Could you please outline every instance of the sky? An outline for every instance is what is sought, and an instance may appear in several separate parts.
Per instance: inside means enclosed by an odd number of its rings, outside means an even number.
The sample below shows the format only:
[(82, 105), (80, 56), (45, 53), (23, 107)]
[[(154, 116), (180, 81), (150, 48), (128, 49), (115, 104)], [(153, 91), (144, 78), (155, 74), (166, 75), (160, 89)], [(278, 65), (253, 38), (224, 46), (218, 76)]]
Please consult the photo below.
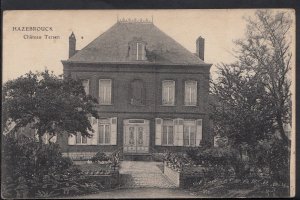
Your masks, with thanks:
[[(72, 31), (73, 31), (77, 39), (76, 49), (81, 49), (116, 23), (118, 18), (134, 18), (153, 19), (153, 24), (177, 41), (194, 54), (196, 50), (196, 39), (200, 36), (205, 38), (205, 62), (213, 64), (211, 71), (213, 78), (215, 74), (215, 65), (222, 62), (229, 63), (235, 60), (233, 54), (234, 45), (233, 41), (237, 39), (242, 38), (245, 34), (246, 23), (243, 17), (252, 16), (254, 15), (255, 10), (238, 9), (234, 10), (229, 9), (215, 10), (208, 10), (69, 10), (13, 11), (5, 11), (3, 15), (3, 70), (2, 77), (3, 82), (16, 78), (30, 71), (41, 71), (46, 68), (58, 75), (63, 73), (63, 67), (61, 61), (68, 59), (68, 38)], [(52, 27), (52, 31), (43, 31), (39, 32), (33, 31), (17, 31), (12, 27)], [(45, 39), (45, 35), (58, 36), (56, 39)], [(41, 36), (41, 39), (25, 39), (30, 36)]]

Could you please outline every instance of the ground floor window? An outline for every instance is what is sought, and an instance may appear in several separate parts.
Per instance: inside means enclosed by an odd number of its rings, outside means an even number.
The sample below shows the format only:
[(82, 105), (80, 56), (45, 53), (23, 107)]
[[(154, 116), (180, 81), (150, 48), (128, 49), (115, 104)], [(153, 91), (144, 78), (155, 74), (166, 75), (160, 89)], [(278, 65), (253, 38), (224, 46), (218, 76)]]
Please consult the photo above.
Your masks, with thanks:
[(196, 127), (195, 120), (185, 120), (184, 123), (183, 141), (183, 145), (186, 146), (195, 146), (196, 142)]
[(103, 119), (99, 120), (99, 144), (110, 144), (111, 132), (111, 127), (110, 123), (108, 119)]
[(87, 144), (87, 137), (86, 136), (82, 136), (82, 134), (81, 133), (77, 133), (76, 136), (76, 144)]
[(174, 133), (173, 124), (173, 120), (164, 120), (163, 123), (163, 128), (162, 141), (162, 145), (173, 145), (174, 143)]

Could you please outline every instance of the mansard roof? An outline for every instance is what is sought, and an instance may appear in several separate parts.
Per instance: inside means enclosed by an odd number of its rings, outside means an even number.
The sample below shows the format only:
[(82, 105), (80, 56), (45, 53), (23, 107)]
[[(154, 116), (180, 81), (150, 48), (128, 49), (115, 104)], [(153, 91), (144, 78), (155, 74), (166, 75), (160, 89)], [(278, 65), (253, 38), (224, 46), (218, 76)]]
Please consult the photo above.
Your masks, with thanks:
[[(147, 64), (183, 65), (201, 65), (205, 64), (204, 61), (189, 51), (169, 36), (163, 32), (152, 23), (138, 22), (122, 22), (118, 21), (118, 22), (82, 49), (76, 52), (72, 57), (67, 60), (67, 62), (82, 63), (121, 63), (130, 64), (132, 63)], [(128, 56), (129, 46), (130, 42), (137, 38), (145, 42), (146, 44), (146, 52), (147, 60), (133, 60)]]

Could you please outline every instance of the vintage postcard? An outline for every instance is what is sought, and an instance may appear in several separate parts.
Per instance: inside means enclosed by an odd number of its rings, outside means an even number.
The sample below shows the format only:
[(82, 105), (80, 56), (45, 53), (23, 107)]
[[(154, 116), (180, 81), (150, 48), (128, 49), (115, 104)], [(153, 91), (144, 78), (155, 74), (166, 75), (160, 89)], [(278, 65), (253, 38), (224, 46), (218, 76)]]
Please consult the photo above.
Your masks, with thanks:
[(96, 199), (117, 198), (192, 198), (222, 197), (226, 198), (277, 197), (295, 196), (295, 11), (291, 9), (253, 9), (183, 10), (12, 10), (3, 12), (2, 127), (1, 197), (5, 199), (72, 198)]

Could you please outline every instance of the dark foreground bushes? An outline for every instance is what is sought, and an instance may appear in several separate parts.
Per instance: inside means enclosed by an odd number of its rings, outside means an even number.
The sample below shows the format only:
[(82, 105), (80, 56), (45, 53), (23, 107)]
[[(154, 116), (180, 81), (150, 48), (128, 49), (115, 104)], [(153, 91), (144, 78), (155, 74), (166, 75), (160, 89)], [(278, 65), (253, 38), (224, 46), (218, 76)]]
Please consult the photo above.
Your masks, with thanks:
[(17, 138), (7, 135), (3, 136), (2, 147), (2, 197), (7, 198), (48, 198), (60, 196), (78, 195), (86, 193), (97, 192), (105, 188), (102, 184), (92, 181), (89, 177), (84, 175), (78, 167), (74, 166), (69, 158), (62, 157), (57, 144), (39, 144), (34, 139), (22, 135)]
[(206, 195), (219, 197), (228, 195), (228, 197), (242, 196), (245, 197), (285, 197), (289, 196), (289, 148), (284, 145), (281, 140), (275, 139), (269, 140), (261, 141), (254, 147), (247, 149), (247, 159), (244, 159), (243, 154), (239, 151), (233, 148), (228, 147), (218, 148), (205, 148), (191, 149), (187, 151), (187, 155), (193, 160), (193, 162), (204, 167), (204, 176), (202, 180), (193, 184), (192, 190), (193, 190)]

